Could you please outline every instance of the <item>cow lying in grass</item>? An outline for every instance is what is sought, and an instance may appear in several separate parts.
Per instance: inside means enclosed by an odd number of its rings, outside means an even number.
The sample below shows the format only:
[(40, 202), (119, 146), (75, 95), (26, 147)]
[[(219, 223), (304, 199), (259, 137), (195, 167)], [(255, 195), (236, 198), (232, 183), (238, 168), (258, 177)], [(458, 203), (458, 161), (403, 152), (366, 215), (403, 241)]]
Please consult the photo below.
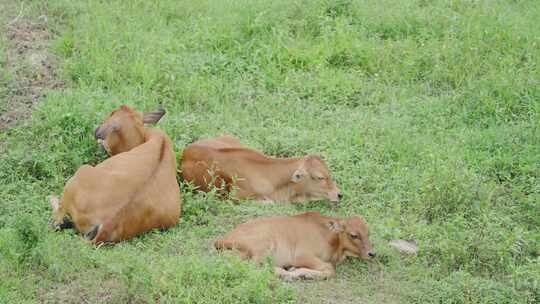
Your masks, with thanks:
[(78, 231), (95, 244), (126, 240), (152, 229), (170, 227), (177, 223), (180, 213), (181, 200), (179, 187), (176, 178), (176, 161), (171, 142), (165, 133), (158, 129), (145, 128), (143, 123), (155, 123), (165, 114), (164, 110), (142, 114), (124, 105), (113, 111), (101, 126), (96, 129), (95, 136), (111, 157), (95, 167), (84, 165), (78, 169), (74, 176), (66, 183), (61, 200), (53, 196), (50, 201), (53, 209), (52, 224), (56, 229), (66, 227), (70, 221)]
[(310, 212), (292, 216), (281, 216), (257, 219), (247, 223), (239, 225), (231, 232), (222, 239), (216, 241), (214, 246), (218, 249), (236, 249), (241, 258), (254, 260), (259, 262), (268, 254), (274, 258), (275, 270), (283, 279), (290, 280), (301, 278), (308, 279), (326, 278), (334, 276), (336, 265), (344, 260), (347, 256), (360, 257), (366, 259), (375, 257), (368, 235), (368, 228), (362, 217), (357, 216), (344, 219), (323, 216), (318, 212)]
[(238, 139), (228, 135), (212, 139), (200, 140), (188, 146), (183, 152), (182, 165), (182, 175), (184, 180), (191, 182), (200, 190), (207, 192), (215, 187), (219, 188), (225, 185), (224, 190), (229, 193), (235, 187), (235, 199), (242, 199), (248, 198), (268, 202), (301, 202), (326, 199), (337, 203), (343, 196), (333, 180), (326, 163), (319, 156), (309, 155), (304, 157), (284, 158), (275, 158), (267, 156), (258, 151), (243, 147)]

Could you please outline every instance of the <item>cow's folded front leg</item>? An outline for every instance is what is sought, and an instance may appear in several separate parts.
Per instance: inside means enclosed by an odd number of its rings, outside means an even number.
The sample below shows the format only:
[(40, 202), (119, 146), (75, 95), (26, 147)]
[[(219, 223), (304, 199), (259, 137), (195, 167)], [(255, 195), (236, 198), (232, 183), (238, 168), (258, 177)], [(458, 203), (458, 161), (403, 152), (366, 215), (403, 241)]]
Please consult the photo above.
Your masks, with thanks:
[(327, 263), (315, 258), (306, 258), (302, 259), (299, 259), (289, 271), (283, 270), (285, 273), (281, 271), (276, 271), (281, 277), (287, 280), (304, 279), (310, 280), (315, 279), (323, 279), (335, 276), (335, 267), (331, 263)]
[(273, 204), (276, 202), (270, 198), (266, 197), (263, 198), (257, 201), (264, 204)]
[(295, 279), (292, 273), (292, 272), (280, 267), (274, 267), (274, 270), (277, 275), (282, 279), (286, 281), (292, 281)]
[(292, 281), (300, 279), (308, 280), (312, 280), (321, 278), (325, 278), (330, 276), (321, 271), (305, 268), (290, 268), (288, 271), (280, 267), (275, 267), (276, 274), (281, 278), (286, 281)]
[(294, 279), (315, 280), (313, 279), (326, 278), (332, 276), (332, 275), (323, 271), (315, 270), (307, 268), (297, 268), (289, 272), (291, 277)]

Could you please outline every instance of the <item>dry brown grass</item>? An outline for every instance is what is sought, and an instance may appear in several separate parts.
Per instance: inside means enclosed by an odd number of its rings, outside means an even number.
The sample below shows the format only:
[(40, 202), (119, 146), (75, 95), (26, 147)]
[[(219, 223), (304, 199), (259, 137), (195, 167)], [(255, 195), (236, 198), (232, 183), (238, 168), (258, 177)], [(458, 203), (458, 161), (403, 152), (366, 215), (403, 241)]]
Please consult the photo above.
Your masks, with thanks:
[(3, 67), (7, 74), (3, 83), (5, 94), (4, 101), (0, 103), (0, 130), (8, 129), (30, 117), (32, 110), (39, 101), (46, 93), (48, 89), (56, 89), (64, 85), (58, 78), (57, 60), (54, 55), (49, 52), (52, 35), (47, 28), (48, 18), (45, 11), (37, 17), (26, 13), (24, 5), (21, 5), (18, 10), (12, 1), (7, 1), (7, 16), (12, 17), (3, 22), (0, 28), (1, 36), (6, 43), (5, 56)]

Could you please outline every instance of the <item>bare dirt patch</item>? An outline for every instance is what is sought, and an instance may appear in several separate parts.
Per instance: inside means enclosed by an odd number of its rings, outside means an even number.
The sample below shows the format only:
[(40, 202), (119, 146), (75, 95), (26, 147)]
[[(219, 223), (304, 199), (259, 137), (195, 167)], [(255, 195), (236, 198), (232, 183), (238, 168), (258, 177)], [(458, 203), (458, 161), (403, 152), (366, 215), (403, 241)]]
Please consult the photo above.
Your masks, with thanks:
[[(5, 57), (3, 61), (4, 77), (0, 81), (0, 86), (4, 86), (4, 96), (0, 96), (0, 130), (4, 130), (12, 127), (30, 117), (32, 110), (49, 89), (54, 89), (64, 85), (57, 77), (58, 72), (55, 58), (49, 51), (51, 35), (48, 29), (48, 18), (46, 12), (42, 12), (38, 17), (25, 16), (22, 5), (20, 10), (15, 17), (2, 24), (0, 28), (2, 39), (6, 42)], [(2, 103), (1, 98), (5, 99)]]
[(38, 293), (38, 303), (78, 303), (125, 303), (130, 302), (128, 288), (120, 281), (112, 279), (108, 279), (100, 282), (95, 280), (92, 276), (88, 281), (81, 277), (69, 282), (55, 284), (47, 290), (41, 289)]

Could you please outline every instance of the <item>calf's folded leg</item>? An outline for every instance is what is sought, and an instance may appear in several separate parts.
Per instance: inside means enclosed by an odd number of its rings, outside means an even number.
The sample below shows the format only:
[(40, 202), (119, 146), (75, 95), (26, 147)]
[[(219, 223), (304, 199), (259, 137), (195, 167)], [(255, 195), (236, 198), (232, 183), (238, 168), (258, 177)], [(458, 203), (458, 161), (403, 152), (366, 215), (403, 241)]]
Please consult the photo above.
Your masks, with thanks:
[(291, 266), (295, 267), (292, 270), (288, 271), (282, 268), (278, 267), (275, 268), (276, 273), (282, 278), (290, 281), (298, 279), (324, 279), (335, 276), (335, 267), (330, 263), (324, 262), (316, 258), (302, 258), (304, 259), (299, 259)]

